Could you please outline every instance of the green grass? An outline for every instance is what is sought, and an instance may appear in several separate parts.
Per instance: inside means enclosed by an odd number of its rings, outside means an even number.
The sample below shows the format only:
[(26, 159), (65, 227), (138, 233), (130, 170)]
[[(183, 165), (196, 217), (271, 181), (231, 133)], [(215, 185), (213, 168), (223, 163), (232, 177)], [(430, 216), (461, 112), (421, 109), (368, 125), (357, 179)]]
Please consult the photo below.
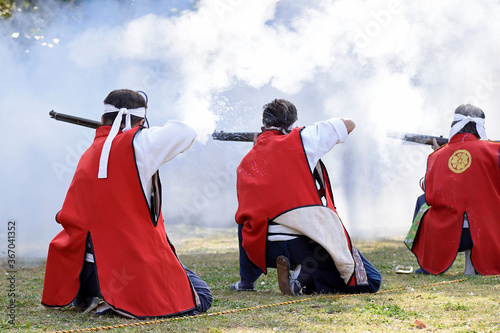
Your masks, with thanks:
[[(459, 254), (455, 263), (449, 271), (439, 276), (420, 276), (395, 274), (394, 270), (397, 265), (411, 265), (417, 267), (416, 259), (406, 248), (400, 239), (354, 242), (364, 255), (382, 272), (383, 284), (378, 294), (305, 296), (295, 297), (281, 295), (277, 284), (276, 271), (271, 269), (268, 275), (260, 277), (256, 284), (257, 292), (234, 292), (229, 290), (229, 285), (239, 280), (236, 229), (212, 229), (181, 226), (170, 227), (169, 236), (174, 244), (183, 263), (203, 278), (211, 288), (215, 298), (214, 303), (208, 314), (196, 318), (184, 317), (164, 320), (159, 323), (149, 323), (139, 326), (134, 325), (142, 321), (126, 319), (118, 316), (106, 316), (86, 315), (74, 310), (49, 311), (40, 304), (43, 281), (44, 267), (43, 263), (34, 267), (19, 269), (16, 278), (16, 319), (14, 327), (9, 327), (6, 311), (9, 300), (7, 295), (8, 283), (6, 277), (0, 280), (1, 299), (0, 329), (15, 332), (40, 332), (73, 330), (121, 325), (126, 327), (114, 329), (118, 332), (289, 332), (382, 332), (405, 331), (460, 332), (500, 332), (500, 307), (498, 297), (500, 293), (500, 279), (496, 277), (463, 277), (464, 262), (463, 254)], [(416, 319), (427, 326), (422, 329), (417, 326)], [(7, 272), (4, 264), (2, 273)], [(284, 304), (290, 301), (297, 301), (290, 304)]]

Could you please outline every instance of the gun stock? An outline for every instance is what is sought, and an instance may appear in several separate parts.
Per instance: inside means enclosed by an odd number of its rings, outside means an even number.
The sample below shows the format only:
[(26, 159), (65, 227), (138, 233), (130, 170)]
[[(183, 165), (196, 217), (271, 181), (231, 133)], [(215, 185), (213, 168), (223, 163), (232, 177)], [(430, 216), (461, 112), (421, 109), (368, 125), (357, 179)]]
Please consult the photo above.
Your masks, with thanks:
[(214, 132), (211, 137), (215, 140), (226, 141), (250, 142), (253, 142), (255, 133), (257, 132), (224, 132), (222, 131), (218, 132)]
[(50, 117), (56, 120), (70, 123), (78, 125), (95, 129), (96, 128), (101, 125), (101, 123), (97, 121), (92, 120), (69, 115), (56, 112), (53, 110), (49, 112)]

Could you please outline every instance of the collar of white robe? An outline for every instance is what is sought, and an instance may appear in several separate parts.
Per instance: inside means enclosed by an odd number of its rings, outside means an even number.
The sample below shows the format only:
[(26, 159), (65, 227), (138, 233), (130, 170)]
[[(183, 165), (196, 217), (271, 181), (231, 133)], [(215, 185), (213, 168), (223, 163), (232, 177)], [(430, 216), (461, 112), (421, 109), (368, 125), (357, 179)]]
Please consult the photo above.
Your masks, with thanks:
[(485, 120), (484, 118), (465, 116), (461, 114), (455, 114), (454, 117), (453, 121), (459, 121), (454, 125), (452, 126), (450, 132), (449, 137), (450, 139), (462, 129), (466, 124), (470, 122), (474, 122), (476, 124), (476, 128), (481, 140), (488, 140), (485, 130), (484, 123), (485, 125)]
[(110, 131), (105, 141), (102, 149), (101, 154), (99, 165), (98, 178), (101, 179), (107, 178), (107, 169), (110, 150), (112, 142), (118, 133), (121, 124), (122, 116), (126, 114), (126, 124), (123, 130), (124, 131), (131, 129), (131, 121), (130, 116), (133, 115), (143, 118), (145, 117), (146, 109), (144, 107), (132, 109), (122, 108), (119, 109), (114, 106), (109, 104), (104, 104), (105, 108), (104, 113), (118, 112), (118, 113), (113, 123)]
[(283, 133), (284, 134), (289, 134), (294, 128), (298, 127), (297, 122), (297, 121), (293, 123), (285, 130), (275, 126), (266, 127), (266, 129), (271, 130), (277, 130)]

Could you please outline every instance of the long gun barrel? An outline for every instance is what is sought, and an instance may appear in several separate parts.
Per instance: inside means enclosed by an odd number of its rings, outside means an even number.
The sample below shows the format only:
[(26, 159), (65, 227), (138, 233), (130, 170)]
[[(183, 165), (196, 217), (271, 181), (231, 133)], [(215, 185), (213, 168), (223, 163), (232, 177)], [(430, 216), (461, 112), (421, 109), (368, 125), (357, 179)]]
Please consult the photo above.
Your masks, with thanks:
[(256, 132), (225, 132), (222, 131), (218, 132), (214, 132), (212, 135), (213, 140), (230, 141), (249, 142), (253, 142)]
[[(423, 135), (419, 134), (403, 133), (390, 133), (389, 135), (390, 137), (400, 139), (405, 141), (431, 145), (433, 144), (432, 139), (436, 139), (438, 145), (441, 146), (447, 143), (448, 143), (449, 139), (441, 136), (437, 137), (438, 136)], [(499, 140), (489, 140), (487, 141), (500, 142)]]
[(434, 136), (417, 134), (405, 133), (402, 137), (401, 139), (405, 141), (418, 143), (423, 144), (432, 145), (433, 143), (433, 139), (435, 139), (436, 140), (438, 145), (441, 146), (449, 142), (448, 138), (444, 138), (443, 136), (438, 136), (440, 137)]
[(447, 143), (448, 143), (448, 138), (444, 138), (443, 136), (434, 136), (418, 134), (406, 133), (398, 133), (392, 132), (388, 134), (389, 137), (403, 140), (404, 141), (417, 143), (422, 144), (432, 145), (433, 143), (433, 139), (436, 139), (438, 145), (441, 146)]
[[(102, 124), (100, 122), (89, 119), (83, 118), (61, 113), (56, 112), (53, 110), (49, 112), (50, 117), (56, 120), (70, 123), (91, 128), (95, 129)], [(255, 132), (225, 132), (221, 131), (219, 132), (213, 132), (212, 136), (214, 140), (229, 141), (249, 142), (253, 142)]]
[(52, 110), (52, 111), (49, 112), (50, 117), (55, 119), (56, 120), (70, 123), (95, 129), (96, 128), (102, 124), (100, 122), (84, 118), (82, 118), (70, 115), (59, 113)]

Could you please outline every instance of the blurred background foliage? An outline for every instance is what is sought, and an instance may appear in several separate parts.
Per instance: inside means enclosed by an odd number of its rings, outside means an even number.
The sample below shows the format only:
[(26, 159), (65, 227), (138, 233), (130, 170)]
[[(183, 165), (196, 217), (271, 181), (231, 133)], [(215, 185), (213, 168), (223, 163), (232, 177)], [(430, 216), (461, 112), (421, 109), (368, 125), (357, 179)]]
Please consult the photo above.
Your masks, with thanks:
[[(43, 0), (0, 0), (0, 17), (3, 19), (9, 19), (13, 17), (16, 13), (23, 12), (34, 12), (38, 11), (43, 4)], [(58, 3), (63, 4), (72, 4), (77, 2), (80, 0), (57, 0)]]

